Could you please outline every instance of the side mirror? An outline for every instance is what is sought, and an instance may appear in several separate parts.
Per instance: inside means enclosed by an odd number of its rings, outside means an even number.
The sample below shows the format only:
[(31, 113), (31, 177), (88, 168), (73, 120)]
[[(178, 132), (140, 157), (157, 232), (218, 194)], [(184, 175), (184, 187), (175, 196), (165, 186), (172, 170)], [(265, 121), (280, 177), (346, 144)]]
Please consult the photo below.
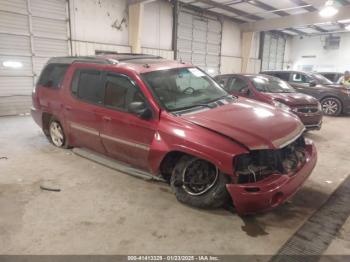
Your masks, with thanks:
[(135, 114), (141, 118), (146, 120), (151, 119), (153, 114), (152, 115), (152, 110), (148, 107), (147, 106), (144, 102), (133, 102), (129, 104), (128, 110), (129, 112)]
[(315, 80), (311, 80), (309, 83), (310, 88), (311, 87), (315, 87), (317, 84)]

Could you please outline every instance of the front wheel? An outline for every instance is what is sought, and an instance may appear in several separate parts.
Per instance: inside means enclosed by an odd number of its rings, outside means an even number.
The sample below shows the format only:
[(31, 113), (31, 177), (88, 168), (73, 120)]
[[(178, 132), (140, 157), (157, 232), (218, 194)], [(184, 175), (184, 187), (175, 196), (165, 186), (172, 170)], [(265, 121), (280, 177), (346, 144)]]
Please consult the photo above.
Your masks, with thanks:
[(322, 110), (325, 115), (333, 116), (337, 116), (341, 113), (342, 109), (342, 105), (340, 100), (336, 98), (332, 97), (327, 97), (329, 98), (324, 98), (321, 102)]
[(229, 182), (229, 177), (222, 173), (220, 171), (216, 166), (205, 160), (190, 156), (182, 156), (175, 166), (172, 175), (170, 183), (178, 201), (199, 208), (217, 208), (222, 206), (229, 200), (229, 195), (226, 189), (226, 186)]

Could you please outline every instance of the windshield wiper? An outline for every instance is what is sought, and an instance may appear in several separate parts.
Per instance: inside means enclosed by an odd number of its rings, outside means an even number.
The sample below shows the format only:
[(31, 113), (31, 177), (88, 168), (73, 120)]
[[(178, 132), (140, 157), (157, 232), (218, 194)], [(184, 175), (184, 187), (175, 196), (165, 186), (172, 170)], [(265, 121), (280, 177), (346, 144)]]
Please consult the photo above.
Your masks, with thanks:
[(189, 109), (196, 107), (206, 107), (211, 108), (211, 109), (216, 107), (216, 105), (210, 104), (199, 103), (197, 104), (192, 104), (194, 105), (178, 108), (171, 110), (172, 111), (179, 111)]
[(170, 110), (171, 111), (179, 111), (193, 108), (198, 107), (206, 107), (212, 109), (217, 107), (219, 105), (216, 102), (226, 97), (229, 97), (234, 98), (234, 96), (228, 94), (221, 97), (217, 98), (213, 100), (205, 101), (201, 103), (197, 103), (189, 106), (178, 108)]

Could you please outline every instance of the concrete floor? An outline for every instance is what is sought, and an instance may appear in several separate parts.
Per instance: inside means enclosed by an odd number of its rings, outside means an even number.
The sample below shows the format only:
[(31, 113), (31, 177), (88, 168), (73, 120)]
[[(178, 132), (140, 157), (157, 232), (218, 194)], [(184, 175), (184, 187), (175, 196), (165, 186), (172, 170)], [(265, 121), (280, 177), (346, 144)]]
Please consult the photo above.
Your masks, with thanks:
[[(231, 212), (224, 210), (208, 211), (191, 208), (178, 203), (167, 185), (154, 182), (148, 182), (123, 174), (74, 155), (70, 150), (60, 150), (49, 144), (39, 128), (35, 125), (29, 116), (23, 117), (0, 117), (0, 157), (8, 157), (0, 160), (0, 254), (270, 254), (275, 254), (280, 247), (329, 196), (350, 173), (349, 116), (334, 118), (325, 118), (322, 130), (306, 135), (315, 141), (319, 152), (319, 159), (316, 169), (303, 187), (290, 202), (270, 212), (246, 218), (242, 218)], [(350, 220), (348, 219), (341, 231), (328, 248), (326, 254), (350, 254)], [(39, 184), (44, 180), (50, 180), (60, 186), (61, 192), (42, 191)]]

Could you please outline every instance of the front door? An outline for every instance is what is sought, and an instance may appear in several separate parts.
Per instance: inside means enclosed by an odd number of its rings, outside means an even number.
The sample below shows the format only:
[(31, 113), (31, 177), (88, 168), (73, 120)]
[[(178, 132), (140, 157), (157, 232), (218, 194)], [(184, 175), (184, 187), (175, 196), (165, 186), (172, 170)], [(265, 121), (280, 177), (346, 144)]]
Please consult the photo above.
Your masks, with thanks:
[(248, 97), (252, 97), (253, 95), (253, 93), (249, 86), (249, 85), (248, 81), (242, 78), (238, 77), (234, 76), (236, 77), (231, 77), (227, 83), (225, 88), (228, 93), (239, 96)]
[(125, 75), (113, 72), (106, 72), (104, 85), (105, 91), (104, 108), (98, 112), (103, 120), (103, 127), (100, 135), (103, 143), (109, 155), (122, 161), (146, 170), (149, 168), (148, 159), (150, 146), (153, 140), (157, 126), (158, 121), (153, 119), (147, 120), (141, 118), (137, 115), (130, 113), (128, 109), (131, 102), (143, 102), (147, 103), (146, 99), (134, 81), (129, 77)]
[(312, 81), (312, 79), (308, 76), (305, 74), (297, 72), (293, 72), (295, 73), (291, 73), (291, 76), (290, 83), (294, 89), (298, 92), (304, 93), (307, 94), (312, 95), (312, 88), (310, 85), (310, 84)]

